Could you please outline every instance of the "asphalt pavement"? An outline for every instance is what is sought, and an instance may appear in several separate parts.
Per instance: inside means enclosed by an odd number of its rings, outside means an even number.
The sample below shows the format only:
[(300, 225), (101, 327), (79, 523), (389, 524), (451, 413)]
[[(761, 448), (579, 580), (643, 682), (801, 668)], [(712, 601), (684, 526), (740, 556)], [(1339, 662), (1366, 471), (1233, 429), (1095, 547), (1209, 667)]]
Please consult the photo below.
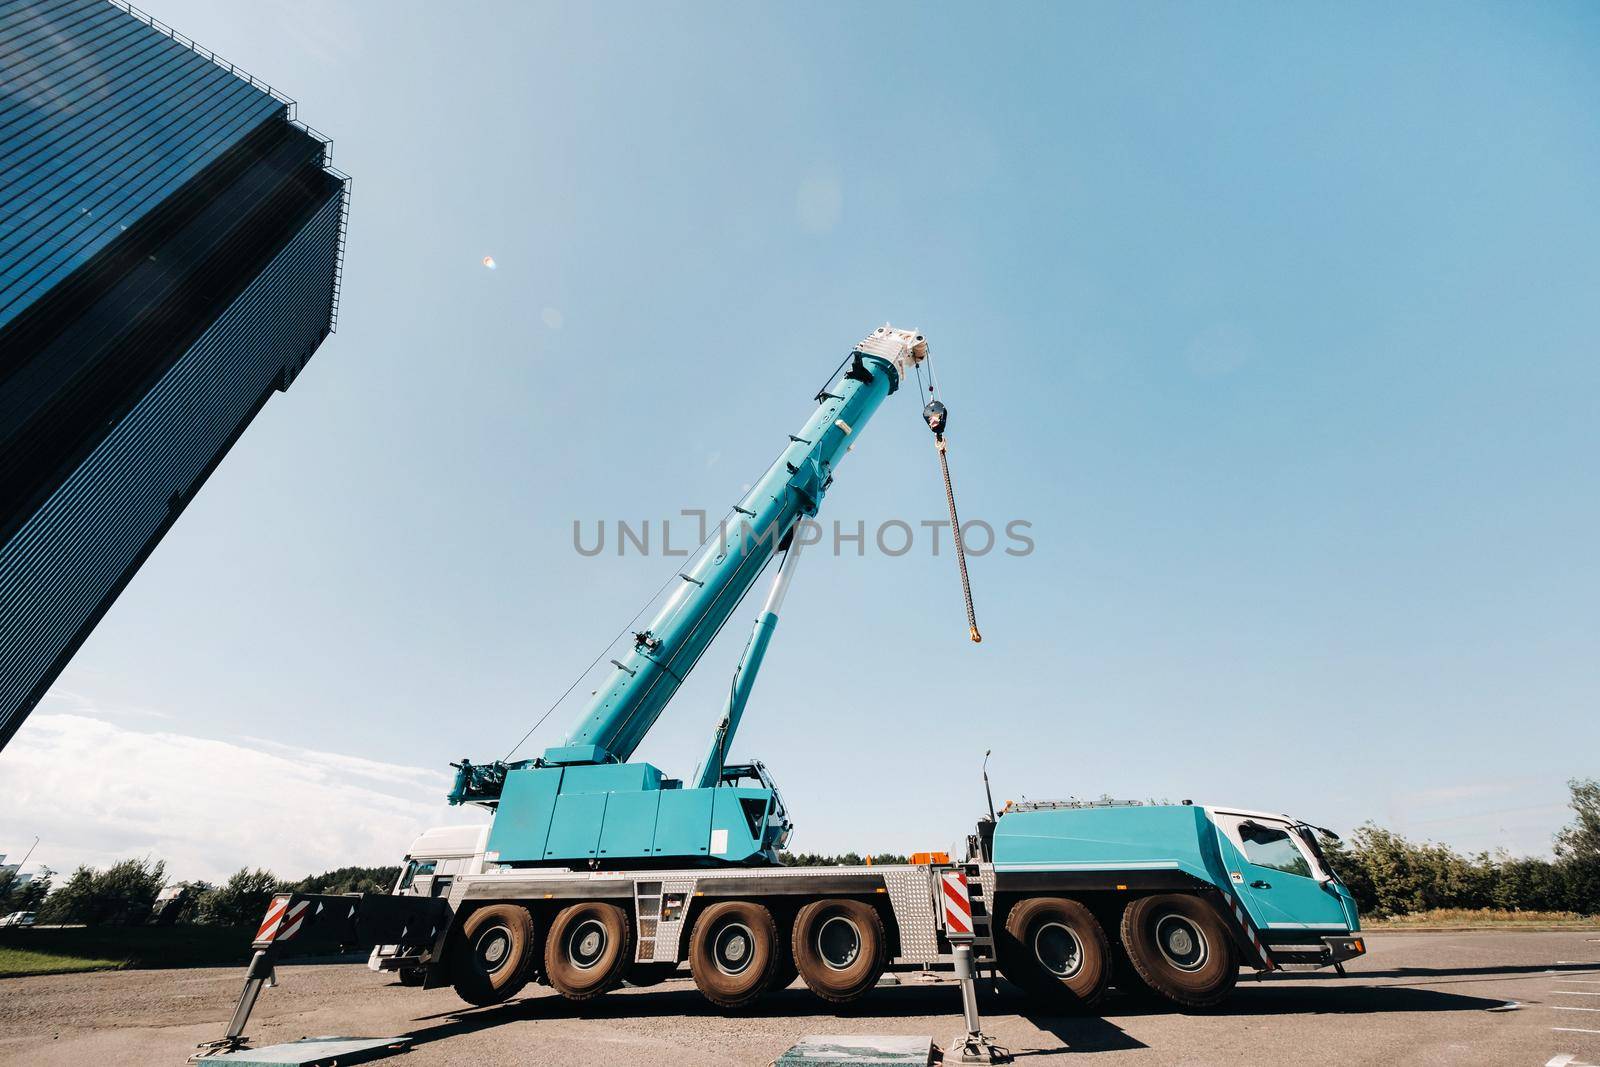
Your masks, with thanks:
[[(1327, 972), (1242, 978), (1235, 996), (1220, 1009), (1187, 1016), (1137, 997), (1113, 995), (1094, 1017), (1042, 1013), (1008, 986), (982, 997), (985, 1028), (1025, 1064), (1065, 1062), (1128, 1064), (1477, 1064), (1577, 1067), (1600, 1064), (1600, 933), (1564, 932), (1381, 933), (1368, 935), (1370, 953), (1350, 965), (1346, 977)], [(686, 977), (647, 989), (623, 989), (589, 1005), (571, 1005), (539, 987), (502, 1006), (470, 1010), (449, 990), (413, 990), (357, 965), (282, 966), (279, 987), (264, 991), (248, 1032), (258, 1046), (310, 1035), (413, 1036), (414, 1051), (389, 1061), (400, 1067), (515, 1064), (640, 1065), (765, 1065), (807, 1034), (917, 1034), (946, 1046), (960, 1027), (960, 998), (955, 985), (906, 984), (879, 990), (842, 1015), (833, 1015), (800, 985), (767, 997), (747, 1016), (725, 1016), (702, 1001)], [(0, 980), (0, 1064), (181, 1064), (197, 1043), (221, 1034), (242, 980), (242, 969), (204, 969), (113, 972)]]

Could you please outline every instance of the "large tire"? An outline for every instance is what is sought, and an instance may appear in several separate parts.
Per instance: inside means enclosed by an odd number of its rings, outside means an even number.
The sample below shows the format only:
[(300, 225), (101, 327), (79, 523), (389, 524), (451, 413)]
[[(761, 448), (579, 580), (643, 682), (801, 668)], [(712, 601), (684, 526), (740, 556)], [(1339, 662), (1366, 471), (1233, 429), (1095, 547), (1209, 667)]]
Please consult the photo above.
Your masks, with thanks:
[(1112, 968), (1110, 941), (1097, 919), (1082, 903), (1064, 898), (1039, 897), (1022, 900), (1009, 910), (999, 948), (999, 966), (1007, 978), (1028, 992), (1054, 1006), (1077, 1008), (1090, 1006), (1104, 995), (1110, 980)]
[(886, 944), (882, 919), (873, 907), (863, 902), (846, 899), (826, 899), (806, 904), (796, 916), (791, 941), (793, 957), (800, 976), (810, 990), (825, 1001), (841, 1005), (855, 1000), (874, 988), (884, 969)]
[(1129, 903), (1123, 912), (1121, 938), (1129, 960), (1143, 982), (1154, 992), (1182, 1006), (1196, 1008), (1212, 1007), (1226, 998), (1236, 983), (1239, 966), (1230, 934), (1212, 907), (1199, 897), (1188, 894), (1169, 894), (1139, 898)]
[(695, 983), (707, 1000), (725, 1009), (743, 1008), (767, 991), (781, 955), (776, 925), (768, 909), (758, 904), (740, 901), (714, 903), (699, 915), (690, 936), (689, 959)]
[(632, 958), (632, 927), (627, 913), (616, 905), (592, 901), (569, 906), (560, 912), (552, 924), (546, 941), (544, 959), (546, 977), (552, 987), (566, 999), (580, 1002), (596, 998), (616, 987), (624, 980)]
[(535, 953), (535, 930), (532, 917), (526, 908), (511, 903), (482, 908), (470, 914), (452, 939), (450, 958), (452, 983), (459, 996), (468, 1003), (483, 1006), (501, 1003), (520, 991), (527, 982)]

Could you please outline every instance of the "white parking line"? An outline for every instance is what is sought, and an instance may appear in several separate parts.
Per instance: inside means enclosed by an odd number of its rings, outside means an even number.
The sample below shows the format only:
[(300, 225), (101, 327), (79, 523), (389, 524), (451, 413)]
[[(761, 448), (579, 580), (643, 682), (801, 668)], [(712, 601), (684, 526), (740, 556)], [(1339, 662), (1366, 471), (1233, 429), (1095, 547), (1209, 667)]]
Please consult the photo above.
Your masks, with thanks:
[(1562, 1027), (1552, 1027), (1551, 1031), (1574, 1032), (1590, 1034), (1600, 1034), (1600, 1030)]
[(1588, 991), (1560, 990), (1559, 989), (1549, 991), (1556, 994), (1571, 995), (1583, 995), (1600, 997), (1600, 992)]
[(1555, 1005), (1550, 1006), (1555, 1010), (1577, 1011), (1588, 1012), (1600, 1012), (1600, 1008), (1587, 1007), (1581, 1006)]

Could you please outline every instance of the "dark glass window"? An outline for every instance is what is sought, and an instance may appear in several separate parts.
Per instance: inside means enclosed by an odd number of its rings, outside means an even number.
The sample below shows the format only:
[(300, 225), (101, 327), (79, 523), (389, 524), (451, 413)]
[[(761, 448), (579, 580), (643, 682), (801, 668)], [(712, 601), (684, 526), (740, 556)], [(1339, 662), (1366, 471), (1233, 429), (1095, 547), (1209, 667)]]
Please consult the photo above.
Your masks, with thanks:
[(435, 872), (438, 862), (433, 860), (420, 861), (412, 860), (408, 864), (400, 884), (401, 889), (411, 889), (417, 877), (431, 877)]
[(1309, 863), (1284, 830), (1247, 823), (1240, 827), (1240, 834), (1246, 856), (1254, 864), (1309, 878), (1313, 875)]

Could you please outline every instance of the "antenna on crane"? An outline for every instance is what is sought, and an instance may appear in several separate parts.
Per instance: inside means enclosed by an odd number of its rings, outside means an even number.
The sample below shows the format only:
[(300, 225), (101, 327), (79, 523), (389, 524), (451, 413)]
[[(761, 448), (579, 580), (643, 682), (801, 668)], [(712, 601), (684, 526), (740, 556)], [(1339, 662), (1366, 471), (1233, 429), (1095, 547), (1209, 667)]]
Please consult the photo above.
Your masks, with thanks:
[(982, 776), (985, 788), (987, 803), (991, 822), (996, 821), (996, 817), (989, 777), (987, 773), (987, 763), (992, 751), (986, 749), (982, 767)]

